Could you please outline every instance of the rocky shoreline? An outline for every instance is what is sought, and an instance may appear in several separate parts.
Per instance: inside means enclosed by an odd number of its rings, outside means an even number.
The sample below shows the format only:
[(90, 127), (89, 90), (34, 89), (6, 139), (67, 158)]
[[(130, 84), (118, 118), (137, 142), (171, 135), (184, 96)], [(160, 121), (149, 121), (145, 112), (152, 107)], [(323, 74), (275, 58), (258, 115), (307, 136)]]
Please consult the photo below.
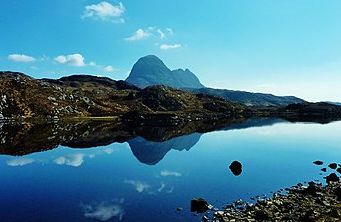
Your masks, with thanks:
[(301, 184), (296, 185), (291, 188), (287, 189), (288, 194), (275, 193), (271, 199), (260, 199), (254, 204), (249, 204), (240, 200), (235, 202), (228, 206), (222, 211), (215, 211), (214, 214), (213, 219), (211, 220), (204, 216), (203, 221), (221, 222), (244, 221), (309, 221), (313, 222), (324, 221), (341, 221), (341, 182), (333, 182), (324, 186), (320, 183), (310, 182), (308, 186)]
[[(341, 221), (341, 184), (339, 176), (341, 167), (340, 164), (331, 163), (328, 168), (337, 171), (325, 177), (326, 183), (320, 183), (317, 181), (300, 183), (290, 188), (282, 189), (274, 193), (271, 198), (265, 199), (257, 197), (255, 203), (250, 203), (242, 200), (238, 200), (231, 203), (226, 206), (221, 210), (214, 207), (201, 198), (191, 200), (191, 211), (199, 213), (207, 212), (202, 217), (202, 222), (239, 222), (246, 221), (250, 222), (255, 221), (292, 221), (315, 222), (326, 222)], [(315, 161), (314, 164), (321, 166), (323, 161)], [(336, 164), (338, 168), (333, 167)], [(325, 172), (323, 167), (321, 171)]]

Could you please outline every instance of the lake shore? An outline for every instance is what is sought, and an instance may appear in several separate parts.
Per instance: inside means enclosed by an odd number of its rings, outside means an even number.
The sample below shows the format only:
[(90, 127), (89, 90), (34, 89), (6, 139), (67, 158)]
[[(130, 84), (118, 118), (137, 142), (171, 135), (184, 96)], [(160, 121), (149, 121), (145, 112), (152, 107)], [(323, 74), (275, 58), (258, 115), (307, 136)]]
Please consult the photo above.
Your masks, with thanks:
[[(260, 199), (254, 204), (249, 204), (240, 200), (234, 202), (223, 210), (215, 211), (212, 221), (217, 222), (246, 221), (329, 221), (340, 221), (341, 215), (341, 183), (338, 181), (340, 177), (334, 178), (335, 182), (330, 182), (326, 185), (322, 185), (321, 183), (310, 182), (307, 186), (302, 184), (298, 184), (286, 190), (287, 193), (283, 194), (279, 192), (274, 193), (272, 198), (268, 199)], [(202, 221), (209, 221), (205, 215)]]

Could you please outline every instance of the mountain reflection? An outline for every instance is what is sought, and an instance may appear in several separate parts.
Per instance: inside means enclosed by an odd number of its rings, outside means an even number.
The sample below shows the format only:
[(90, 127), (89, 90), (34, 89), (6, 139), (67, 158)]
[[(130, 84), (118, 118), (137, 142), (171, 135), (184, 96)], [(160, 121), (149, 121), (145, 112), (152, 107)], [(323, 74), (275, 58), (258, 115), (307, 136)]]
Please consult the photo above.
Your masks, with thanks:
[(180, 151), (185, 150), (190, 150), (199, 140), (202, 134), (200, 133), (193, 133), (193, 134), (176, 137), (163, 142), (157, 142), (149, 141), (141, 137), (138, 137), (128, 141), (128, 143), (135, 157), (141, 162), (146, 164), (151, 165), (157, 164), (160, 160), (162, 160), (167, 153), (172, 149)]
[[(209, 123), (203, 122), (191, 122), (182, 125), (165, 127), (139, 126), (130, 126), (115, 122), (95, 121), (32, 123), (24, 123), (4, 122), (0, 123), (0, 154), (16, 156), (21, 156), (36, 152), (44, 151), (56, 148), (60, 145), (72, 148), (89, 148), (109, 145), (116, 142), (120, 143), (127, 142), (131, 149), (134, 156), (141, 162), (150, 165), (158, 164), (170, 150), (187, 151), (191, 149), (199, 140), (203, 133), (217, 130), (231, 130), (272, 125), (281, 122), (285, 122), (285, 120), (273, 118), (261, 118), (259, 119), (235, 119), (228, 122)], [(65, 165), (79, 166), (84, 159), (80, 156), (66, 156), (55, 159), (56, 164)], [(31, 163), (29, 159), (19, 158), (7, 164), (14, 166), (18, 166)]]

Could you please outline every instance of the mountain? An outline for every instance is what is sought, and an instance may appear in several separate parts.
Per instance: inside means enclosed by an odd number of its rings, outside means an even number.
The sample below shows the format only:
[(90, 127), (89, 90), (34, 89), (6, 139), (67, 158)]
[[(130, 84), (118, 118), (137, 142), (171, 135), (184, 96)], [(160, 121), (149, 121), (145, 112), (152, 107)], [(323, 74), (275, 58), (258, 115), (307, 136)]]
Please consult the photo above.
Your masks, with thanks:
[(195, 93), (201, 93), (210, 95), (222, 98), (229, 101), (236, 101), (248, 106), (280, 106), (292, 104), (297, 103), (301, 103), (306, 102), (299, 98), (292, 96), (277, 96), (270, 94), (258, 93), (254, 93), (242, 91), (238, 91), (223, 89), (203, 88), (198, 89), (186, 89), (189, 91)]
[(184, 70), (183, 69), (171, 70), (157, 57), (153, 55), (149, 55), (139, 59), (133, 66), (129, 76), (126, 80), (128, 83), (133, 84), (141, 88), (154, 85), (164, 85), (169, 86), (175, 88), (202, 88), (204, 87), (200, 82), (198, 78), (190, 71), (188, 69)]
[(222, 89), (207, 88), (201, 84), (199, 79), (192, 72), (188, 70), (179, 69), (171, 71), (159, 58), (153, 55), (149, 55), (139, 59), (134, 65), (129, 76), (126, 80), (129, 83), (137, 86), (141, 88), (154, 85), (164, 85), (180, 89), (184, 89), (194, 93), (201, 93), (222, 98), (229, 101), (239, 102), (249, 106), (283, 106), (295, 103), (301, 103), (305, 101), (296, 97), (290, 96), (277, 96), (269, 94), (245, 92), (246, 91), (237, 91)]

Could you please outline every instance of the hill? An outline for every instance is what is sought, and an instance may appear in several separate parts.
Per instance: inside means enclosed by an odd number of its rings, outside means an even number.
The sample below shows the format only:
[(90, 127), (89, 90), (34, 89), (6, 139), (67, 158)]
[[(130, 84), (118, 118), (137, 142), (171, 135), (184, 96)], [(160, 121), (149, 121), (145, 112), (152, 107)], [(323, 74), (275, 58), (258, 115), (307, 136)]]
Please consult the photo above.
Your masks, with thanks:
[(189, 91), (195, 93), (202, 93), (222, 98), (229, 101), (236, 101), (248, 106), (280, 106), (292, 104), (297, 103), (301, 103), (306, 102), (299, 98), (292, 96), (277, 96), (270, 94), (258, 93), (254, 93), (242, 91), (237, 91), (224, 89), (202, 88), (199, 89), (186, 89)]
[(168, 121), (176, 122), (189, 121), (196, 119), (205, 119), (248, 115), (249, 111), (245, 106), (237, 103), (228, 102), (218, 98), (196, 94), (164, 86), (153, 86), (142, 89), (136, 87), (124, 81), (117, 81), (104, 77), (100, 77), (85, 75), (75, 75), (61, 78), (56, 80), (52, 79), (35, 79), (24, 74), (12, 72), (0, 72), (0, 118), (6, 117), (11, 118), (27, 118), (31, 117), (48, 118), (75, 117), (96, 117), (115, 116), (121, 118), (123, 115), (125, 119), (148, 118), (152, 121), (162, 121), (164, 125)]

